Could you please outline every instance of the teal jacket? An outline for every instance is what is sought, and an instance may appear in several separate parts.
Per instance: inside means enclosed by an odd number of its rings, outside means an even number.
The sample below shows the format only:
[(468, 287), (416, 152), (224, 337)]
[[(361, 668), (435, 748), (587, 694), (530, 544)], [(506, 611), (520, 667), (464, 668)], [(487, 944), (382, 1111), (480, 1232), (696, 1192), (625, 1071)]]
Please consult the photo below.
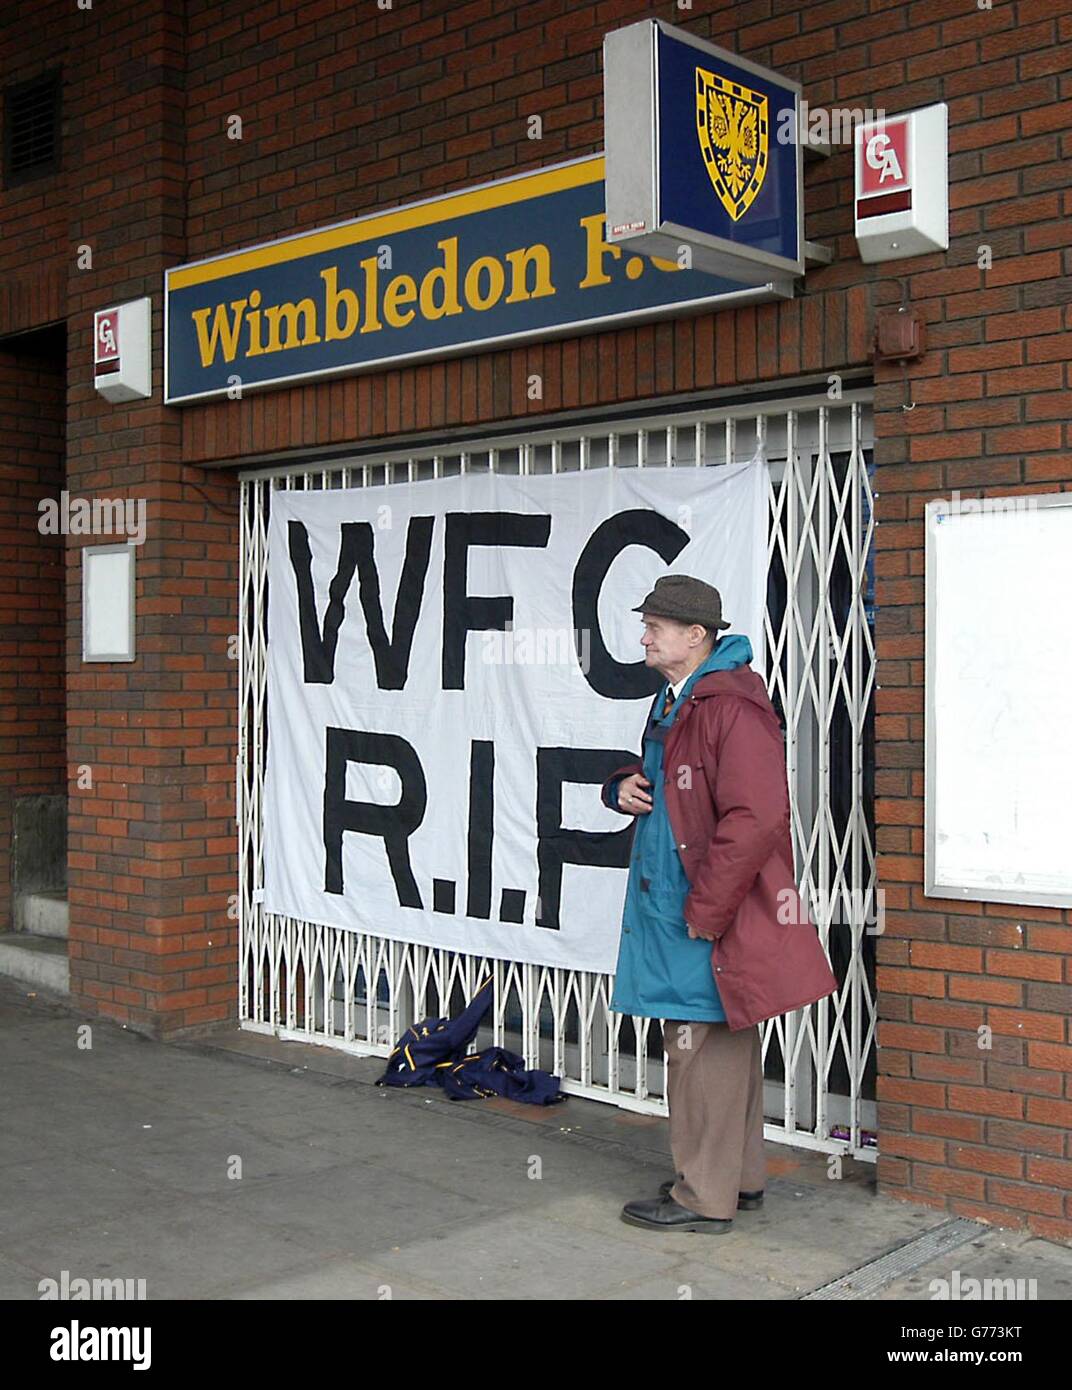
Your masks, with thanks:
[[(712, 671), (733, 669), (751, 661), (753, 653), (748, 636), (736, 634), (724, 636), (706, 661), (688, 678), (666, 718), (649, 721), (643, 743), (644, 776), (649, 780), (652, 810), (637, 817), (631, 854), (619, 950), (611, 1008), (625, 1014), (677, 1020), (726, 1021), (711, 967), (711, 940), (689, 937), (682, 909), (690, 888), (674, 838), (663, 794), (663, 738), (698, 678)], [(668, 686), (662, 684), (653, 708), (657, 711), (664, 707)]]

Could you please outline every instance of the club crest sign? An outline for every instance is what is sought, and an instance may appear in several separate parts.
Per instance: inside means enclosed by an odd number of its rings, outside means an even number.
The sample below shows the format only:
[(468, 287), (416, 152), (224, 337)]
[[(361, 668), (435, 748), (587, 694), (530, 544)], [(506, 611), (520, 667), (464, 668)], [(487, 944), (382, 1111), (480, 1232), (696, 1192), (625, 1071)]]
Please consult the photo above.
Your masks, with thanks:
[(604, 40), (604, 105), (606, 222), (608, 242), (645, 255), (669, 258), (744, 285), (767, 285), (775, 294), (791, 294), (805, 267), (802, 142), (779, 139), (782, 129), (798, 130), (802, 98), (800, 84), (660, 20), (646, 20), (608, 32)]
[(766, 96), (700, 67), (696, 69), (697, 89), (697, 132), (708, 175), (721, 204), (732, 219), (737, 223), (751, 206), (762, 187), (768, 166), (769, 140), (768, 100)]

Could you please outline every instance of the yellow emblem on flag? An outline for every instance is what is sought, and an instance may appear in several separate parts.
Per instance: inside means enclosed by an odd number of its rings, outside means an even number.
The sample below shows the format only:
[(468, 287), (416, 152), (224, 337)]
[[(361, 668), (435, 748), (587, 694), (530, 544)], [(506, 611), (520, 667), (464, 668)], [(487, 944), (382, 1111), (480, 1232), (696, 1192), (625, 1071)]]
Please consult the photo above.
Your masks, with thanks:
[(729, 216), (736, 222), (746, 213), (762, 187), (768, 166), (769, 140), (768, 100), (766, 96), (701, 68), (697, 68), (697, 133), (708, 174), (718, 197)]

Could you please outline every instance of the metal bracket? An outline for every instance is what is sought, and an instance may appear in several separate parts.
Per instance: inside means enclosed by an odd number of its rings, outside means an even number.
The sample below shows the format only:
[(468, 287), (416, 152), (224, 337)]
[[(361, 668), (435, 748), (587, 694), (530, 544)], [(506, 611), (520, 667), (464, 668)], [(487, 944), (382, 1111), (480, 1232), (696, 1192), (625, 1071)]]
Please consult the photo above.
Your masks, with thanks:
[(829, 142), (813, 141), (809, 138), (807, 132), (801, 132), (801, 142), (804, 158), (810, 162), (820, 159), (825, 159), (830, 157), (832, 153), (832, 147)]
[(812, 241), (804, 240), (804, 257), (806, 265), (827, 265), (833, 262), (833, 247)]

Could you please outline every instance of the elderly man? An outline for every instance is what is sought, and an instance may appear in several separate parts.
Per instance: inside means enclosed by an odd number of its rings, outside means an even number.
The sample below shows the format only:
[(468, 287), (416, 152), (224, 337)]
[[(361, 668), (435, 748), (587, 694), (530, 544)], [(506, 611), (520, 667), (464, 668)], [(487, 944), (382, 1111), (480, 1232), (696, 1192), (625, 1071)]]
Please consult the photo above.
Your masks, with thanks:
[(817, 1001), (837, 988), (829, 962), (796, 892), (783, 739), (763, 681), (749, 666), (753, 652), (747, 635), (719, 636), (725, 628), (718, 590), (688, 575), (661, 577), (640, 606), (646, 662), (665, 676), (646, 723), (641, 760), (614, 772), (602, 788), (605, 804), (636, 819), (612, 1007), (619, 1012), (662, 1019), (668, 1066), (670, 1137), (676, 1173), (655, 1198), (631, 1201), (622, 1209), (622, 1220), (649, 1229), (721, 1234), (731, 1229), (734, 1210), (760, 1207), (765, 1177), (762, 1052), (758, 1022)]

